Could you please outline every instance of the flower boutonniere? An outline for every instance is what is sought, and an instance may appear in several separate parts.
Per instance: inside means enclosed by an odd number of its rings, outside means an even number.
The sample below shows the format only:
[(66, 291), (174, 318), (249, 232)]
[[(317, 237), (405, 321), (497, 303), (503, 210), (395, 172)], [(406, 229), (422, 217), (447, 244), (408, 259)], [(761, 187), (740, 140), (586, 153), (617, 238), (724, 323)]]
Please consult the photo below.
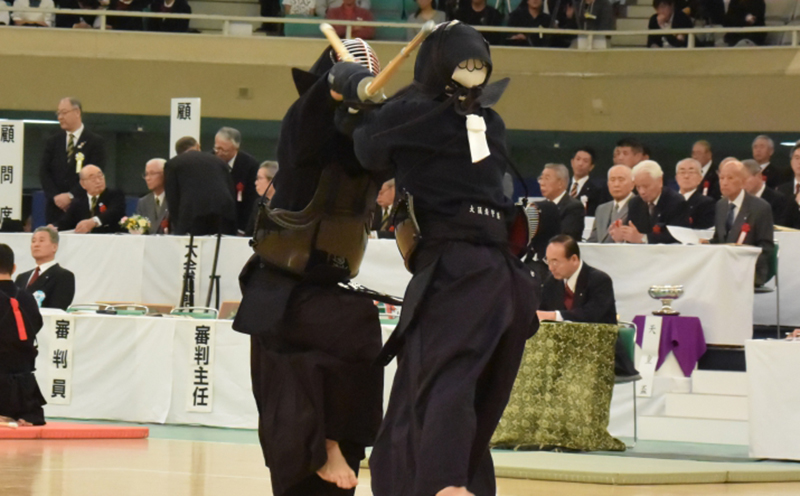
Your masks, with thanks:
[(747, 236), (751, 229), (751, 227), (749, 223), (744, 223), (741, 228), (739, 236), (736, 244), (739, 245), (743, 244)]
[(244, 185), (242, 182), (238, 182), (236, 186), (237, 194), (237, 202), (241, 202), (243, 201), (243, 197)]
[(102, 203), (100, 203), (99, 206), (99, 211), (100, 213), (104, 213), (107, 211), (107, 207)]
[(660, 234), (661, 234), (662, 230), (660, 225), (654, 225), (652, 231), (652, 233), (657, 235)]

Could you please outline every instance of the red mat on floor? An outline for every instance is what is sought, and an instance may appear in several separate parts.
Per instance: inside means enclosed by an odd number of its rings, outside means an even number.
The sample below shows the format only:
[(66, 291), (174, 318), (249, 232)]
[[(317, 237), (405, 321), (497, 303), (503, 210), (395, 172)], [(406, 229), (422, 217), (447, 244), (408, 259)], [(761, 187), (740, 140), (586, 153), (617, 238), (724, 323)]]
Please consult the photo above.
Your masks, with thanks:
[(0, 428), (0, 440), (5, 439), (140, 439), (149, 437), (149, 429), (145, 427), (138, 427), (69, 423), (48, 422), (45, 426), (21, 427), (16, 429)]

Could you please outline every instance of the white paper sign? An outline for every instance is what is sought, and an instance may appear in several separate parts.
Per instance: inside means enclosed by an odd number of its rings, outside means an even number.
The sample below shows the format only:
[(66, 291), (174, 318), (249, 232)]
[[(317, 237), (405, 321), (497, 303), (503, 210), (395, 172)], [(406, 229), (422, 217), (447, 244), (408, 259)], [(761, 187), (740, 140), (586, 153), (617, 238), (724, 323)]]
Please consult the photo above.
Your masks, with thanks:
[(189, 322), (193, 334), (187, 354), (190, 371), (188, 378), (190, 385), (187, 396), (187, 411), (205, 413), (210, 413), (213, 409), (213, 381), (216, 322), (212, 320), (200, 320)]
[(13, 219), (22, 220), (23, 153), (24, 145), (24, 125), (22, 121), (0, 120), (0, 219)]
[(174, 157), (177, 153), (175, 149), (175, 144), (179, 139), (187, 136), (195, 138), (198, 142), (200, 141), (201, 107), (201, 98), (172, 98), (171, 103), (170, 136), (170, 143), (169, 158)]
[(72, 371), (75, 365), (74, 347), (75, 323), (74, 317), (70, 315), (60, 315), (46, 319), (49, 324), (47, 331), (50, 335), (49, 339), (51, 355), (48, 359), (49, 367), (49, 386), (43, 393), (48, 404), (59, 405), (69, 405), (71, 401), (72, 383)]
[(636, 383), (637, 396), (644, 397), (651, 397), (660, 344), (660, 340), (663, 320), (661, 316), (654, 316), (646, 316), (644, 324), (642, 344), (641, 348), (642, 352), (638, 369), (642, 379)]
[(685, 245), (695, 245), (700, 244), (700, 239), (711, 239), (714, 234), (714, 229), (693, 229), (676, 226), (667, 226), (668, 231), (676, 240)]

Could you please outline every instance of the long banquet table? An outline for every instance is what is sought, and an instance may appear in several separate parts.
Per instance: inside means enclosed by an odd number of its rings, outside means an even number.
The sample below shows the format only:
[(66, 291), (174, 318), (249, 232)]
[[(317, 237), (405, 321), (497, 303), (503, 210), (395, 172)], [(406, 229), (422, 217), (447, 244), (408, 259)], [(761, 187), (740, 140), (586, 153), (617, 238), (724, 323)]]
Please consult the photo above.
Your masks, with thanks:
[[(614, 282), (618, 313), (623, 320), (630, 321), (634, 316), (659, 308), (659, 303), (648, 296), (647, 289), (654, 284), (683, 284), (686, 292), (674, 305), (682, 314), (701, 318), (708, 344), (742, 345), (752, 335), (753, 303), (752, 282), (758, 249), (750, 247), (720, 246), (635, 245), (581, 244), (582, 254), (586, 262), (610, 274)], [(177, 305), (181, 294), (184, 261), (189, 238), (173, 236), (93, 235), (63, 234), (57, 258), (58, 262), (76, 274), (76, 303), (111, 301)], [(395, 295), (402, 295), (410, 278), (393, 240), (370, 240), (357, 282), (373, 289)], [(220, 299), (238, 301), (241, 297), (238, 281), (239, 271), (252, 253), (246, 238), (223, 237), (217, 273), (221, 275)], [(195, 242), (198, 265), (197, 269), (196, 304), (204, 304), (215, 247), (215, 237), (197, 237)], [(0, 243), (8, 244), (15, 250), (19, 271), (29, 270), (34, 264), (29, 249), (30, 234), (0, 234)], [(800, 285), (800, 271), (793, 284), (790, 272), (782, 280), (782, 287)], [(788, 249), (783, 244), (781, 253)]]

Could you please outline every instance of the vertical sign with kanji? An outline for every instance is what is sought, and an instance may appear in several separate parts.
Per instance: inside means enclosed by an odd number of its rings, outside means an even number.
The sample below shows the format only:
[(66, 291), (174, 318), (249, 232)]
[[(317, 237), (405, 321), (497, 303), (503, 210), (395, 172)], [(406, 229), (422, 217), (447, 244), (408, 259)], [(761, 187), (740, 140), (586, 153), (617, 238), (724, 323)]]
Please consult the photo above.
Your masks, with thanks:
[(50, 365), (49, 382), (42, 392), (48, 404), (61, 405), (69, 405), (71, 400), (72, 384), (72, 370), (74, 366), (74, 350), (75, 320), (73, 316), (67, 315), (55, 315), (48, 319), (49, 323), (48, 331), (50, 335), (49, 339), (50, 345), (50, 355), (47, 359)]
[(22, 201), (23, 165), (24, 125), (22, 121), (0, 120), (0, 219), (15, 219), (22, 220)]
[(640, 397), (651, 397), (653, 393), (654, 377), (659, 355), (659, 351), (663, 320), (661, 316), (651, 316), (645, 318), (639, 366), (637, 367), (642, 379), (636, 382), (636, 395)]
[(177, 154), (175, 150), (175, 143), (181, 138), (189, 136), (195, 138), (199, 143), (200, 139), (201, 98), (172, 98), (171, 103), (170, 148), (169, 153), (170, 159)]
[(190, 361), (189, 388), (187, 394), (187, 411), (205, 413), (211, 412), (213, 408), (213, 383), (214, 359), (214, 346), (216, 325), (215, 321), (210, 320), (206, 321), (195, 321), (191, 322), (192, 336), (188, 350)]

